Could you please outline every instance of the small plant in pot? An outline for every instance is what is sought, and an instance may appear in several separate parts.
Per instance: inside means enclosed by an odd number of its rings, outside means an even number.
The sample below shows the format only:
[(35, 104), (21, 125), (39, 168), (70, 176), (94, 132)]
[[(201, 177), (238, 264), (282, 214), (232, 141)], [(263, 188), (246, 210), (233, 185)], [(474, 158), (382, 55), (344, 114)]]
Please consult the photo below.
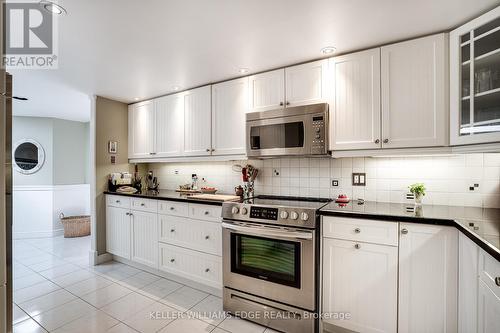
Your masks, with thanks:
[(424, 184), (422, 183), (417, 183), (410, 185), (409, 188), (410, 193), (414, 194), (415, 198), (415, 204), (417, 205), (421, 205), (422, 203), (423, 196), (425, 196), (425, 193), (426, 189)]

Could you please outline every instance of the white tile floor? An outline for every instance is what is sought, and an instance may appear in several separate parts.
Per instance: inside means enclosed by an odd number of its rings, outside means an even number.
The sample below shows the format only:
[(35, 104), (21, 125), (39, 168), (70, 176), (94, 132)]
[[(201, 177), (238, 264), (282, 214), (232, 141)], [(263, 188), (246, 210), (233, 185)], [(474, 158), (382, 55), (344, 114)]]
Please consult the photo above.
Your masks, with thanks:
[(244, 320), (224, 316), (222, 310), (222, 300), (215, 296), (117, 262), (113, 262), (91, 267), (88, 263), (88, 255), (90, 248), (90, 237), (66, 239), (62, 237), (40, 239), (18, 240), (14, 241), (14, 333), (105, 333), (151, 333), (155, 332), (168, 333), (180, 332), (249, 333), (270, 333), (274, 331)]

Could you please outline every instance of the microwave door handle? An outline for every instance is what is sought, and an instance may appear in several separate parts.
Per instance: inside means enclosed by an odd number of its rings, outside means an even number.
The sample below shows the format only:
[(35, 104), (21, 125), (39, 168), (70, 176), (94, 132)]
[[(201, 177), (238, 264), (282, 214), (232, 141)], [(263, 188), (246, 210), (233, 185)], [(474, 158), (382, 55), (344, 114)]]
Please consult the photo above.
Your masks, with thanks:
[(250, 234), (258, 236), (278, 237), (282, 238), (291, 239), (295, 239), (310, 240), (314, 237), (312, 232), (288, 231), (273, 230), (269, 228), (251, 227), (237, 225), (223, 222), (221, 227), (242, 233)]

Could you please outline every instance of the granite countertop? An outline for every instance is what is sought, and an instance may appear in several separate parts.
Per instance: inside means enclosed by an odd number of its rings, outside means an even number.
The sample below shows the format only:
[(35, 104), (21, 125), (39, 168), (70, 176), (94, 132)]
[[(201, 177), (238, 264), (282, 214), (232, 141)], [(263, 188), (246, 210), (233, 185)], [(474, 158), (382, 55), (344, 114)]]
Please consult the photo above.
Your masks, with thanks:
[(404, 204), (373, 202), (368, 202), (360, 203), (356, 201), (352, 201), (346, 205), (343, 205), (332, 202), (320, 209), (320, 215), (356, 217), (363, 218), (389, 220), (393, 221), (453, 226), (457, 228), (471, 239), (484, 250), (500, 261), (500, 209), (456, 206), (426, 205), (416, 207), (411, 204)]
[[(158, 192), (154, 191), (143, 191), (139, 193), (132, 194), (115, 192), (106, 191), (103, 193), (107, 194), (125, 196), (143, 198), (159, 200), (166, 200), (183, 202), (187, 202), (205, 204), (222, 206), (222, 202), (218, 201), (199, 199), (191, 198), (192, 194), (188, 194), (177, 192), (173, 190), (166, 190), (160, 189)], [(223, 193), (216, 193), (219, 194), (225, 194)]]

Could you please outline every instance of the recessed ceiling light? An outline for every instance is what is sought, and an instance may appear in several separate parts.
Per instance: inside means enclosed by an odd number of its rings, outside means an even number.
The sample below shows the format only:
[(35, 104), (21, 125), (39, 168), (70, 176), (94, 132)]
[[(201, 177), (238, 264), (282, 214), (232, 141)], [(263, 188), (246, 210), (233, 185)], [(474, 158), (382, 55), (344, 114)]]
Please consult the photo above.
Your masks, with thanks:
[(336, 48), (331, 46), (326, 46), (328, 47), (325, 47), (321, 49), (321, 53), (326, 54), (324, 55), (328, 54), (331, 54), (335, 52), (336, 50)]
[(242, 68), (238, 69), (238, 71), (240, 74), (244, 74), (249, 72), (249, 69), (247, 68)]
[(178, 86), (173, 86), (172, 89), (173, 91), (177, 91), (181, 88)]
[(67, 12), (64, 7), (61, 6), (55, 3), (50, 1), (42, 0), (39, 4), (47, 11), (50, 13), (58, 15), (64, 14), (68, 13)]

